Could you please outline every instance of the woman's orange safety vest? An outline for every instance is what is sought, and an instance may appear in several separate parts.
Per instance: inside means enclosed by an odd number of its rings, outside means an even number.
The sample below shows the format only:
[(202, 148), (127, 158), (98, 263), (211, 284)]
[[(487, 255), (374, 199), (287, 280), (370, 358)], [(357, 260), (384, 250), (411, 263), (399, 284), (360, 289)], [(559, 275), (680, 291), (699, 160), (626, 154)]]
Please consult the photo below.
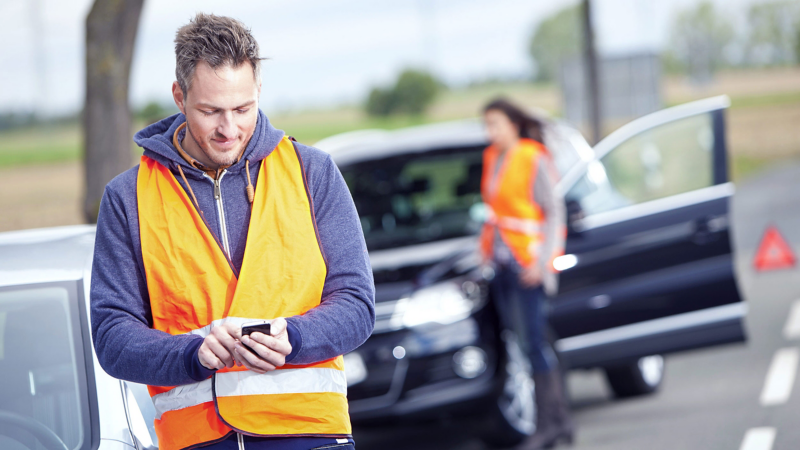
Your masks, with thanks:
[[(170, 171), (152, 159), (143, 156), (139, 167), (137, 187), (141, 244), (154, 328), (173, 335), (194, 334), (205, 337), (213, 327), (226, 322), (241, 324), (249, 321), (300, 315), (320, 304), (327, 269), (319, 244), (302, 166), (291, 141), (285, 138), (263, 161), (257, 182), (241, 272), (237, 277), (230, 262), (187, 194)], [(303, 366), (286, 365), (267, 374), (257, 374), (242, 367), (218, 370), (212, 378), (196, 383), (174, 387), (148, 386), (156, 411), (155, 427), (161, 450), (180, 449), (223, 439), (233, 431), (256, 436), (319, 436), (344, 437), (351, 434), (343, 360), (341, 356), (330, 360)]]
[(494, 237), (498, 233), (518, 263), (524, 268), (537, 263), (537, 259), (541, 252), (543, 216), (541, 209), (533, 198), (533, 189), (540, 155), (548, 155), (542, 144), (530, 139), (520, 139), (519, 144), (506, 152), (498, 172), (496, 166), (500, 151), (495, 145), (490, 146), (484, 151), (483, 158), (482, 195), (484, 203), (488, 208), (488, 217), (483, 227), (481, 237), (481, 251), (486, 258), (492, 258)]

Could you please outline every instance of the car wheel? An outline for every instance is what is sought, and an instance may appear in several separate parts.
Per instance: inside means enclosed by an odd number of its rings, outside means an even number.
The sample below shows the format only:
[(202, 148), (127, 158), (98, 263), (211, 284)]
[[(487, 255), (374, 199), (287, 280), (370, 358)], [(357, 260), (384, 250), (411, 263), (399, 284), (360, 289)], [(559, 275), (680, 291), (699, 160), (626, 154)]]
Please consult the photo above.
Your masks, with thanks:
[(664, 358), (660, 355), (651, 355), (625, 365), (610, 367), (605, 369), (606, 377), (612, 390), (616, 396), (622, 398), (643, 395), (652, 393), (659, 389), (663, 380), (664, 368)]
[(534, 396), (534, 384), (530, 362), (521, 349), (514, 334), (507, 330), (501, 334), (505, 350), (505, 357), (502, 361), (503, 383), (502, 389), (497, 396), (488, 417), (487, 426), (480, 437), (487, 444), (494, 447), (510, 447), (519, 443), (535, 431), (536, 415), (536, 408)]

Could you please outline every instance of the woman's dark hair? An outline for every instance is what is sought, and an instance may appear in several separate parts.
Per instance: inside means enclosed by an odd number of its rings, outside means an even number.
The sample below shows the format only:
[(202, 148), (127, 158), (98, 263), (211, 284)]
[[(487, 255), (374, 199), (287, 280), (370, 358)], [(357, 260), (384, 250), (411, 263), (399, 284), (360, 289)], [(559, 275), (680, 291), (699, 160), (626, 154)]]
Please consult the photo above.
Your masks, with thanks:
[(521, 138), (529, 138), (543, 144), (543, 125), (541, 121), (527, 114), (520, 108), (504, 98), (497, 98), (486, 105), (483, 110), (484, 114), (489, 111), (494, 110), (501, 112), (506, 115), (509, 119), (518, 129)]

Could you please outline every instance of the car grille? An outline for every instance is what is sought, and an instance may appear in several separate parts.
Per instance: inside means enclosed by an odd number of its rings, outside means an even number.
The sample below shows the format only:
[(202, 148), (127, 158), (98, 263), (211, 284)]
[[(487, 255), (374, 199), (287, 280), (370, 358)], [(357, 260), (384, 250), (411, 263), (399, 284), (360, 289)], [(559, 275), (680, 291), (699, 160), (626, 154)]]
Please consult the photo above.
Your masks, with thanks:
[(350, 401), (354, 401), (386, 395), (390, 390), (395, 371), (397, 365), (397, 361), (388, 361), (384, 363), (370, 366), (367, 378), (362, 382), (348, 388), (347, 396)]

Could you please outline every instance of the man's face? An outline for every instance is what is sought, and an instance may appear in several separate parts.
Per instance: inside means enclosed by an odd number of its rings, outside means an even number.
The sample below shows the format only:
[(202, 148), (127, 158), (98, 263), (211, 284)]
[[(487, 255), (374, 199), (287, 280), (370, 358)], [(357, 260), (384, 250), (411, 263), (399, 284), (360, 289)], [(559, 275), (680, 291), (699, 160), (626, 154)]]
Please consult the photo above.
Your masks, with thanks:
[(258, 100), (260, 92), (260, 84), (255, 80), (252, 67), (248, 62), (237, 67), (223, 66), (213, 69), (205, 61), (200, 61), (196, 67), (192, 84), (185, 95), (182, 91), (177, 82), (173, 83), (173, 95), (177, 106), (186, 117), (187, 123), (187, 135), (183, 142), (183, 149), (201, 163), (212, 168), (233, 164), (253, 135), (258, 115)]

